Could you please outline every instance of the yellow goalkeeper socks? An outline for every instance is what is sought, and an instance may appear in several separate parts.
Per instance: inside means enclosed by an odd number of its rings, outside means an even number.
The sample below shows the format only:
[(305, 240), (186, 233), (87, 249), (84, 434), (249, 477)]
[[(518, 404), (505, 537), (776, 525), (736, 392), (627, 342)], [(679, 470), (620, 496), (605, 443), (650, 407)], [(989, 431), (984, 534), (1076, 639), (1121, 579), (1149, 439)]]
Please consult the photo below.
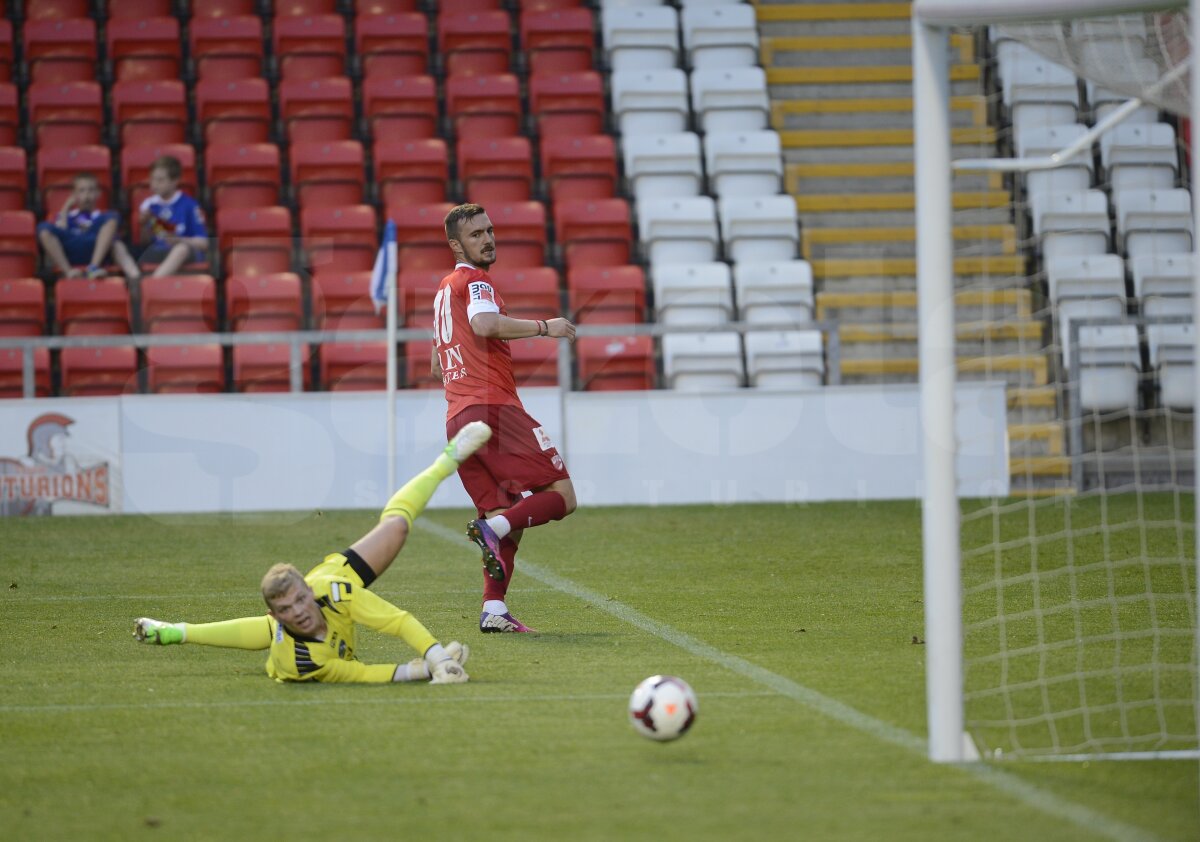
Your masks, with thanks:
[(381, 513), (380, 521), (397, 516), (404, 518), (410, 526), (421, 513), (441, 483), (457, 471), (458, 463), (444, 452), (425, 470), (411, 479), (391, 497)]
[(271, 633), (269, 623), (266, 616), (256, 616), (212, 623), (200, 624), (183, 623), (186, 643), (251, 650), (260, 650), (268, 648), (271, 643)]

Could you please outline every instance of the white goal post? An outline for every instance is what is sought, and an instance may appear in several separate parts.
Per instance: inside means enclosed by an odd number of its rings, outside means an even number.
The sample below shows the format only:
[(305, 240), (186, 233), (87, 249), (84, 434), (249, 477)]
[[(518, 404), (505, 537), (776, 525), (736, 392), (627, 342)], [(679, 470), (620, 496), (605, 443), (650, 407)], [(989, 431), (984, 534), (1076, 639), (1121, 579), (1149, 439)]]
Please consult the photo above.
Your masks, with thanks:
[[(954, 467), (956, 444), (954, 436), (956, 355), (952, 174), (955, 169), (989, 169), (995, 172), (1021, 172), (1052, 168), (1068, 161), (1141, 104), (1133, 101), (1096, 124), (1081, 141), (1049, 158), (951, 162), (950, 31), (953, 27), (1030, 23), (1190, 9), (1190, 44), (1200, 44), (1200, 0), (1169, 2), (1139, 0), (914, 0), (912, 15), (916, 237), (920, 377), (924, 484), (922, 517), (923, 535), (928, 754), (935, 763), (979, 760), (965, 715), (962, 524)], [(1188, 102), (1193, 129), (1190, 136), (1192, 219), (1200, 219), (1200, 108), (1194, 98)], [(1068, 751), (1034, 757), (1040, 759), (1200, 757), (1194, 746), (1181, 751), (1096, 751), (1082, 755)], [(1200, 326), (1200, 237), (1193, 237), (1193, 263), (1199, 275), (1192, 282), (1193, 323)], [(1189, 73), (1190, 91), (1200, 91), (1200, 63), (1186, 59), (1169, 74), (1173, 83)], [(1193, 734), (1200, 734), (1200, 690), (1195, 686), (1200, 664), (1190, 663)], [(1183, 573), (1183, 589), (1195, 588), (1188, 609), (1193, 627), (1200, 616), (1200, 588), (1187, 584), (1194, 571)], [(1193, 365), (1194, 393), (1200, 403), (1200, 365)], [(1192, 658), (1200, 657), (1200, 634), (1192, 630)], [(1193, 423), (1194, 452), (1200, 455), (1200, 423)], [(1193, 492), (1194, 523), (1200, 523), (1200, 496)], [(1193, 418), (1200, 419), (1199, 407), (1193, 407)], [(1200, 546), (1192, 546), (1196, 558), (1200, 558)]]

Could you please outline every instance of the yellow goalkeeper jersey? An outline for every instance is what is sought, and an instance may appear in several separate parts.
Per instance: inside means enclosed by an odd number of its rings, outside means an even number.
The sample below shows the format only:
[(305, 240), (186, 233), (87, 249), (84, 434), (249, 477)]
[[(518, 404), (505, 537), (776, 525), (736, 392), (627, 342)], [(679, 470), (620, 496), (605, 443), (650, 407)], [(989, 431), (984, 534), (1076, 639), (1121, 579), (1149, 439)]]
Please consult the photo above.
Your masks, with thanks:
[(368, 590), (344, 554), (336, 553), (328, 556), (304, 578), (312, 588), (327, 625), (325, 637), (320, 641), (295, 635), (273, 618), (268, 617), (272, 635), (269, 658), (266, 667), (269, 676), (278, 681), (304, 681), (384, 683), (392, 681), (397, 664), (365, 664), (355, 657), (356, 623), (402, 639), (421, 655), (437, 641), (415, 617)]

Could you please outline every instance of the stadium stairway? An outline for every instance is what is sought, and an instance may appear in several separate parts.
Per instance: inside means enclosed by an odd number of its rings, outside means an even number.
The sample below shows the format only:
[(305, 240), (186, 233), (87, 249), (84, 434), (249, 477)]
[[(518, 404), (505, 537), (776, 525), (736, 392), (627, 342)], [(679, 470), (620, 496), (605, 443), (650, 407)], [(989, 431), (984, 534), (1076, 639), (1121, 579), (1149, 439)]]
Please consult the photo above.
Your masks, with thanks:
[[(816, 284), (816, 318), (838, 320), (843, 383), (914, 382), (918, 374), (910, 3), (840, 2), (760, 3), (757, 8), (761, 37), (761, 56), (771, 94), (773, 127), (782, 135), (787, 191), (797, 198), (803, 256), (811, 262)], [(957, 339), (960, 379), (1000, 379), (1007, 382), (1011, 485), (1014, 494), (1061, 494), (1070, 475), (1046, 335), (1012, 215), (1013, 198), (1000, 174), (956, 174), (953, 194)], [(998, 137), (985, 94), (983, 65), (972, 37), (954, 35), (951, 44), (952, 144), (954, 157), (995, 156)]]

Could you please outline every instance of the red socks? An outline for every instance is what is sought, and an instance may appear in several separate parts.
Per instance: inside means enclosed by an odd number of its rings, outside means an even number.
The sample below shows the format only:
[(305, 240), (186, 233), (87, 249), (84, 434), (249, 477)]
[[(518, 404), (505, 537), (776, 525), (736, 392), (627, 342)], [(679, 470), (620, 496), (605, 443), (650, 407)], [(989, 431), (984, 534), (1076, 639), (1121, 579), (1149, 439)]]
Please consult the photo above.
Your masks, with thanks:
[(542, 491), (524, 498), (503, 513), (514, 531), (538, 526), (554, 520), (559, 520), (566, 516), (566, 504), (561, 494), (553, 491)]
[(505, 571), (505, 578), (502, 582), (493, 579), (484, 571), (484, 583), (483, 600), (504, 600), (508, 587), (512, 580), (515, 569), (515, 557), (517, 550), (517, 544), (507, 537), (500, 541), (501, 555), (501, 561)]

